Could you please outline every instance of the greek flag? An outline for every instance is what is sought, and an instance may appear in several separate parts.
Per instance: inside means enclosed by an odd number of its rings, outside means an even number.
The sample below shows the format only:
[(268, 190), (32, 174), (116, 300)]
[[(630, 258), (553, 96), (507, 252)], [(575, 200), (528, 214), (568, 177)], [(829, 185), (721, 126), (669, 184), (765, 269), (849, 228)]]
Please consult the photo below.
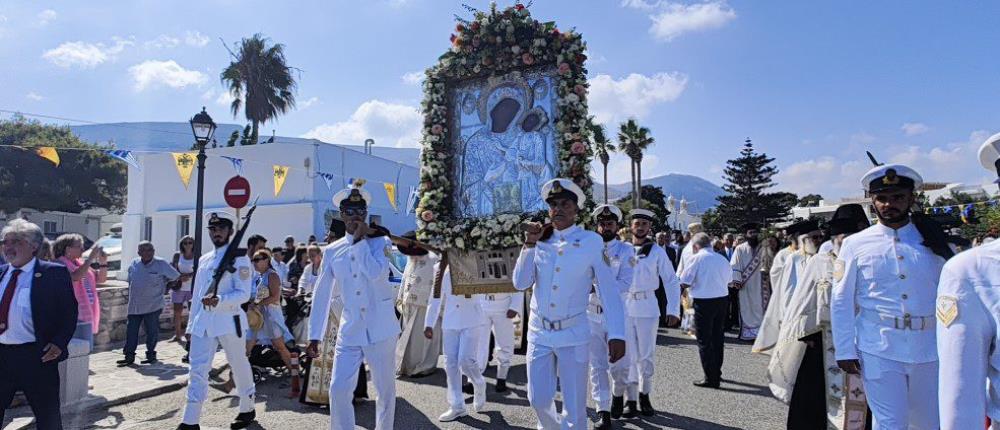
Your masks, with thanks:
[(240, 176), (244, 176), (243, 165), (243, 160), (239, 158), (232, 157), (226, 156), (220, 156), (223, 158), (228, 160), (232, 163), (233, 167)]
[(330, 190), (333, 190), (334, 182), (335, 175), (328, 173), (321, 172), (317, 172), (318, 175), (325, 181), (327, 185)]
[(138, 170), (142, 170), (140, 164), (131, 151), (125, 150), (106, 150), (105, 153), (109, 156), (120, 160), (124, 162)]
[(414, 211), (417, 203), (418, 203), (418, 194), (416, 188), (410, 185), (406, 208), (406, 215)]

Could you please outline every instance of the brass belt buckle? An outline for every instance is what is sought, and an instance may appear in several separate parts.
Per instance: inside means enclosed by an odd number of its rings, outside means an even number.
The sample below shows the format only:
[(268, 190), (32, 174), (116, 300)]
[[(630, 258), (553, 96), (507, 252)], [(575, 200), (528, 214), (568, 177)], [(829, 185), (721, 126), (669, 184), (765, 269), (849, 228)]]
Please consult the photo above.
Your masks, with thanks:
[(910, 315), (904, 315), (903, 318), (903, 327), (901, 328), (908, 329), (913, 329), (912, 323), (912, 319)]

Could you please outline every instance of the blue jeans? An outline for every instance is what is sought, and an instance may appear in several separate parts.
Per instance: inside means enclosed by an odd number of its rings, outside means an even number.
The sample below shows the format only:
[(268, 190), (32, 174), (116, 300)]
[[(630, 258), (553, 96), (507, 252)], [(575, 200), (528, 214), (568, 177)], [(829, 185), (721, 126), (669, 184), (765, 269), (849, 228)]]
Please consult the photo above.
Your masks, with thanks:
[(139, 330), (140, 323), (144, 327), (144, 331), (146, 336), (146, 355), (147, 359), (156, 359), (156, 354), (155, 349), (159, 336), (159, 317), (163, 309), (145, 314), (127, 315), (127, 324), (126, 341), (124, 349), (124, 354), (126, 358), (134, 358), (138, 344)]

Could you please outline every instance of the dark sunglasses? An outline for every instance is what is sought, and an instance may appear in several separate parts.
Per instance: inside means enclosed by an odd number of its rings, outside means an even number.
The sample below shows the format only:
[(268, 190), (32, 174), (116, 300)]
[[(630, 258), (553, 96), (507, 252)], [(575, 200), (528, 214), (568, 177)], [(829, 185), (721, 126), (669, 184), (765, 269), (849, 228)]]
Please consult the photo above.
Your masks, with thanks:
[(251, 260), (254, 262), (258, 262), (265, 261), (269, 260), (265, 257), (258, 257), (260, 258), (255, 258)]
[(366, 208), (346, 208), (342, 210), (342, 213), (346, 215), (347, 216), (362, 216), (367, 214), (368, 212)]

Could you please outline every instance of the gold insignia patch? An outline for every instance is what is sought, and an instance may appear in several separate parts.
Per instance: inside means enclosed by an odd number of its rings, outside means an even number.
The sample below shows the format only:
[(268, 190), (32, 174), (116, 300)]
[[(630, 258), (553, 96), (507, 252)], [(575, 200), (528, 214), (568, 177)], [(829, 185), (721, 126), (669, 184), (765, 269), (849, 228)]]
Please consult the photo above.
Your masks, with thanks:
[(945, 327), (949, 327), (957, 318), (959, 313), (957, 303), (957, 298), (953, 296), (941, 296), (937, 298), (936, 307), (936, 317)]
[(835, 282), (839, 282), (843, 277), (845, 273), (845, 261), (837, 259), (834, 263), (833, 277)]
[(250, 269), (247, 267), (241, 267), (239, 270), (239, 278), (244, 281), (249, 280), (250, 278)]

